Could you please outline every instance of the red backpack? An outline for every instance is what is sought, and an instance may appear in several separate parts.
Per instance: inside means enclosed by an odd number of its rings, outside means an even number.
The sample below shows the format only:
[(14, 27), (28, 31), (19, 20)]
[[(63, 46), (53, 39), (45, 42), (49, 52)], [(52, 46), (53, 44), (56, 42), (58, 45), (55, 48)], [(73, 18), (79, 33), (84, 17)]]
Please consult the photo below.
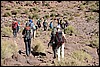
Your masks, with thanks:
[(12, 25), (12, 29), (16, 29), (18, 25), (18, 22), (13, 22)]
[(58, 44), (62, 45), (63, 42), (64, 44), (64, 36), (62, 35), (62, 31), (58, 32), (56, 32), (56, 40)]

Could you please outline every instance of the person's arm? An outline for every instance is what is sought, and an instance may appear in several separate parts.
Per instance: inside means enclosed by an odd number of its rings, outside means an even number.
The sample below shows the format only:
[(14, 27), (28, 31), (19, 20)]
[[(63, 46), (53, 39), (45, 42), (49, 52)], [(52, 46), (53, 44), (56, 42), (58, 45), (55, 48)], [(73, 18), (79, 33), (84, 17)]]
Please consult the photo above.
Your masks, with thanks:
[(64, 36), (65, 41), (66, 43), (66, 38), (64, 32), (62, 32), (63, 37)]
[(26, 34), (25, 33), (25, 27), (23, 31), (22, 30), (22, 35)]

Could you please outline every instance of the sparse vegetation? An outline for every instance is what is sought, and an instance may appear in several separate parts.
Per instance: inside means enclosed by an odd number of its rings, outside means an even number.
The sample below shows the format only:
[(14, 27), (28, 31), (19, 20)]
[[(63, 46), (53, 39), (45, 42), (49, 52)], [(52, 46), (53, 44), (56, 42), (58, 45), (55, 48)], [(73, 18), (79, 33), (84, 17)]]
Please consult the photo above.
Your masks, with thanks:
[(75, 18), (76, 17), (79, 17), (81, 15), (78, 13), (74, 13)]
[(33, 47), (32, 45), (33, 51), (38, 52), (46, 53), (45, 52), (45, 47), (41, 41), (39, 40), (35, 40), (35, 45)]
[(39, 18), (38, 14), (34, 13), (32, 16), (32, 18), (36, 18), (35, 19)]
[(91, 61), (92, 60), (92, 56), (82, 50), (77, 50), (79, 51), (74, 51), (72, 54), (72, 56), (73, 58), (78, 60), (82, 62), (84, 62), (86, 60)]
[(17, 10), (13, 10), (12, 12), (11, 10), (12, 15), (15, 15), (19, 12)]
[(3, 17), (7, 17), (12, 15), (11, 14), (10, 12), (5, 12), (7, 13), (4, 13)]
[(75, 33), (75, 30), (73, 26), (69, 25), (64, 31), (66, 34), (71, 35), (73, 34), (71, 33)]
[(94, 20), (95, 17), (91, 16), (88, 16), (87, 18), (87, 22), (91, 21), (89, 20)]
[(8, 6), (6, 9), (7, 10), (11, 10), (11, 7)]
[(28, 14), (29, 12), (26, 8), (24, 12), (26, 14)]
[(58, 13), (58, 14), (54, 16), (56, 17), (61, 17), (62, 15)]
[(27, 1), (25, 5), (27, 6), (31, 5), (31, 2), (29, 1)]
[(45, 4), (42, 5), (44, 6), (50, 6), (49, 3), (45, 3)]
[(49, 12), (55, 12), (55, 10), (53, 9)]
[(48, 19), (49, 17), (49, 15), (45, 15), (44, 18)]
[(2, 39), (1, 44), (1, 59), (3, 59), (11, 57), (13, 54), (14, 53), (18, 52), (17, 51), (17, 47), (18, 48), (14, 43), (14, 42), (8, 40), (4, 41)]
[(32, 10), (38, 12), (40, 10), (36, 7), (32, 8)]
[(1, 28), (1, 35), (5, 35), (10, 36), (12, 35), (12, 31), (10, 27), (3, 27), (5, 28)]
[(98, 48), (99, 46), (99, 38), (93, 38), (95, 39), (90, 41), (90, 45), (94, 48)]
[(72, 17), (71, 15), (68, 20), (69, 20), (69, 21), (74, 19), (73, 15)]
[(55, 13), (51, 13), (50, 17), (55, 17), (57, 15)]

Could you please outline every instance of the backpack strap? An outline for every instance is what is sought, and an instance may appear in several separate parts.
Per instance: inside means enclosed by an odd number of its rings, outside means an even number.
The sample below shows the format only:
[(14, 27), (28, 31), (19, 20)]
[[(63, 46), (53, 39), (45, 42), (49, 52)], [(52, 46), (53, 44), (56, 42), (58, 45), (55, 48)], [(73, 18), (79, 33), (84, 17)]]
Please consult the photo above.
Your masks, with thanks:
[(30, 30), (30, 27), (28, 26), (24, 28), (27, 30)]
[(60, 40), (58, 34), (58, 32), (56, 32), (56, 35), (59, 42)]

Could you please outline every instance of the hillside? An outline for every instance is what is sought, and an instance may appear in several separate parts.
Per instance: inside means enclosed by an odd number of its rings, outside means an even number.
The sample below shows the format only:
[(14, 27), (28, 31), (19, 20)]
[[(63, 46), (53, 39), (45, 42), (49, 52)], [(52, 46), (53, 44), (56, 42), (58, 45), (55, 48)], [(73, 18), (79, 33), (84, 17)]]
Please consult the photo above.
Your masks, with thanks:
[[(99, 66), (99, 57), (97, 49), (99, 48), (99, 1), (60, 1), (62, 2), (54, 1), (1, 1), (1, 66)], [(37, 50), (46, 54), (46, 56), (39, 55), (35, 57), (33, 52), (28, 58), (25, 54), (25, 46), (22, 34), (23, 26), (24, 28), (25, 24), (29, 17), (31, 17), (32, 18), (35, 25), (38, 18), (43, 18), (44, 16), (45, 20), (46, 18), (49, 25), (50, 21), (53, 21), (56, 27), (57, 22), (56, 19), (59, 18), (63, 19), (64, 20), (68, 20), (69, 25), (69, 29), (67, 30), (66, 31), (66, 37), (67, 41), (65, 44), (65, 48), (64, 54), (65, 52), (65, 58), (60, 61), (62, 62), (58, 63), (57, 59), (53, 59), (53, 52), (51, 47), (48, 47), (48, 44), (50, 40), (50, 36), (51, 30), (43, 31), (43, 25), (37, 32), (36, 39), (32, 39), (32, 45), (31, 43), (32, 50), (30, 51), (34, 52), (33, 51), (37, 45), (38, 49)], [(11, 26), (14, 16), (15, 16), (17, 20), (21, 23), (17, 38), (13, 38)], [(74, 32), (69, 32), (72, 31)], [(43, 19), (42, 20), (43, 23)], [(49, 27), (48, 28), (49, 30)]]

